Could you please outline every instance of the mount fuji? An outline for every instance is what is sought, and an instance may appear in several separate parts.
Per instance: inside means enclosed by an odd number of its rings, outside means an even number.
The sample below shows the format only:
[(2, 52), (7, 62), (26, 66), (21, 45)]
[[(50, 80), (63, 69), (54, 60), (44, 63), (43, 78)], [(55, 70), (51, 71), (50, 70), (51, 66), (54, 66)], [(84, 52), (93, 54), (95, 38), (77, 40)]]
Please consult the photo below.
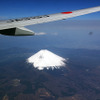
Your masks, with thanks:
[(63, 68), (66, 64), (65, 63), (67, 60), (55, 54), (48, 50), (40, 50), (40, 51), (33, 55), (27, 59), (27, 62), (33, 64), (34, 67), (40, 70), (43, 70), (45, 67), (46, 69), (53, 68), (51, 69), (57, 68), (57, 69), (63, 66)]

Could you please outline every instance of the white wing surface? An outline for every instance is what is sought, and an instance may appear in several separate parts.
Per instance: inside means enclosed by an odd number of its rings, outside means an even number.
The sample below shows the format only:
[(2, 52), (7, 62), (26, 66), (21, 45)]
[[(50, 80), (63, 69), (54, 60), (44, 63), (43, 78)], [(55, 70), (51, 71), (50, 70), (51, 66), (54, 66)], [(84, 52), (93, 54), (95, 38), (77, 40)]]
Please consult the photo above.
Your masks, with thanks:
[(56, 14), (52, 14), (40, 16), (33, 17), (29, 17), (17, 19), (11, 19), (4, 22), (0, 23), (0, 32), (1, 34), (10, 35), (35, 35), (33, 34), (35, 33), (30, 30), (23, 28), (25, 26), (37, 24), (49, 22), (60, 20), (66, 19), (78, 16), (87, 14), (100, 11), (100, 6), (96, 6), (98, 7), (95, 7), (84, 9), (72, 11), (58, 13)]

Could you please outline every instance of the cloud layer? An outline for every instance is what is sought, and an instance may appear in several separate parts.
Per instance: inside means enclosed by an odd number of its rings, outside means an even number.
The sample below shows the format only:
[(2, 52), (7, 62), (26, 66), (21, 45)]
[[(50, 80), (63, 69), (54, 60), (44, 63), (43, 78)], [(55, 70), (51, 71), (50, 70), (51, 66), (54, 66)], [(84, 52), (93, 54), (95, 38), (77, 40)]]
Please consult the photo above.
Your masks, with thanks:
[(48, 33), (42, 32), (38, 32), (40, 33), (35, 33), (35, 35), (46, 35)]

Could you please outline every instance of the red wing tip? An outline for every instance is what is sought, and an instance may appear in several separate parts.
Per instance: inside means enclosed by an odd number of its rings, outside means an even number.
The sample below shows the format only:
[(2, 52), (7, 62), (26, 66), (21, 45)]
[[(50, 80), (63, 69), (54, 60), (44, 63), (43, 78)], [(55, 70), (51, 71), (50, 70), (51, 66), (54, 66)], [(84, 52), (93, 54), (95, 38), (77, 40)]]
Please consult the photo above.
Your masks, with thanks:
[(63, 14), (69, 14), (73, 12), (71, 12), (60, 12)]

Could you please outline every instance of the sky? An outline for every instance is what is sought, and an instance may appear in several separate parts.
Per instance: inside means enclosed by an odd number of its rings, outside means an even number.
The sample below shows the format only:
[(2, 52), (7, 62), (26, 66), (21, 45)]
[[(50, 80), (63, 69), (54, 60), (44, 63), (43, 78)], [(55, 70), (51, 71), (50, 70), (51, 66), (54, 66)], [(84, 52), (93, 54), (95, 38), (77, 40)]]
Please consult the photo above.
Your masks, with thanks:
[[(0, 0), (0, 15), (1, 17), (10, 18), (16, 18), (21, 17), (32, 16), (43, 15), (48, 14), (57, 13), (65, 11), (69, 11), (74, 10), (85, 8), (98, 6), (100, 5), (100, 1), (98, 0)], [(97, 14), (93, 14), (92, 18), (94, 19), (95, 18), (99, 18), (98, 14), (99, 16), (100, 14), (96, 13)], [(84, 18), (89, 18), (89, 16), (85, 17), (84, 15)]]
[[(73, 18), (62, 21), (59, 21), (41, 24), (36, 25), (26, 26), (28, 28), (32, 30), (36, 33), (42, 33), (42, 35), (33, 36), (25, 37), (13, 37), (0, 35), (0, 49), (7, 48), (18, 47), (29, 48), (33, 48), (40, 47), (41, 49), (48, 46), (53, 47), (73, 48), (77, 48), (96, 49), (100, 49), (100, 39), (99, 41), (100, 33), (100, 28), (99, 30), (100, 24), (100, 12), (95, 12), (97, 13), (94, 13), (86, 15)], [(0, 17), (1, 21), (3, 19), (17, 18), (35, 16), (49, 14), (57, 13), (65, 11), (78, 10), (78, 9), (87, 8), (91, 7), (100, 6), (100, 1), (98, 0), (0, 0)], [(91, 32), (94, 34), (89, 34)]]

